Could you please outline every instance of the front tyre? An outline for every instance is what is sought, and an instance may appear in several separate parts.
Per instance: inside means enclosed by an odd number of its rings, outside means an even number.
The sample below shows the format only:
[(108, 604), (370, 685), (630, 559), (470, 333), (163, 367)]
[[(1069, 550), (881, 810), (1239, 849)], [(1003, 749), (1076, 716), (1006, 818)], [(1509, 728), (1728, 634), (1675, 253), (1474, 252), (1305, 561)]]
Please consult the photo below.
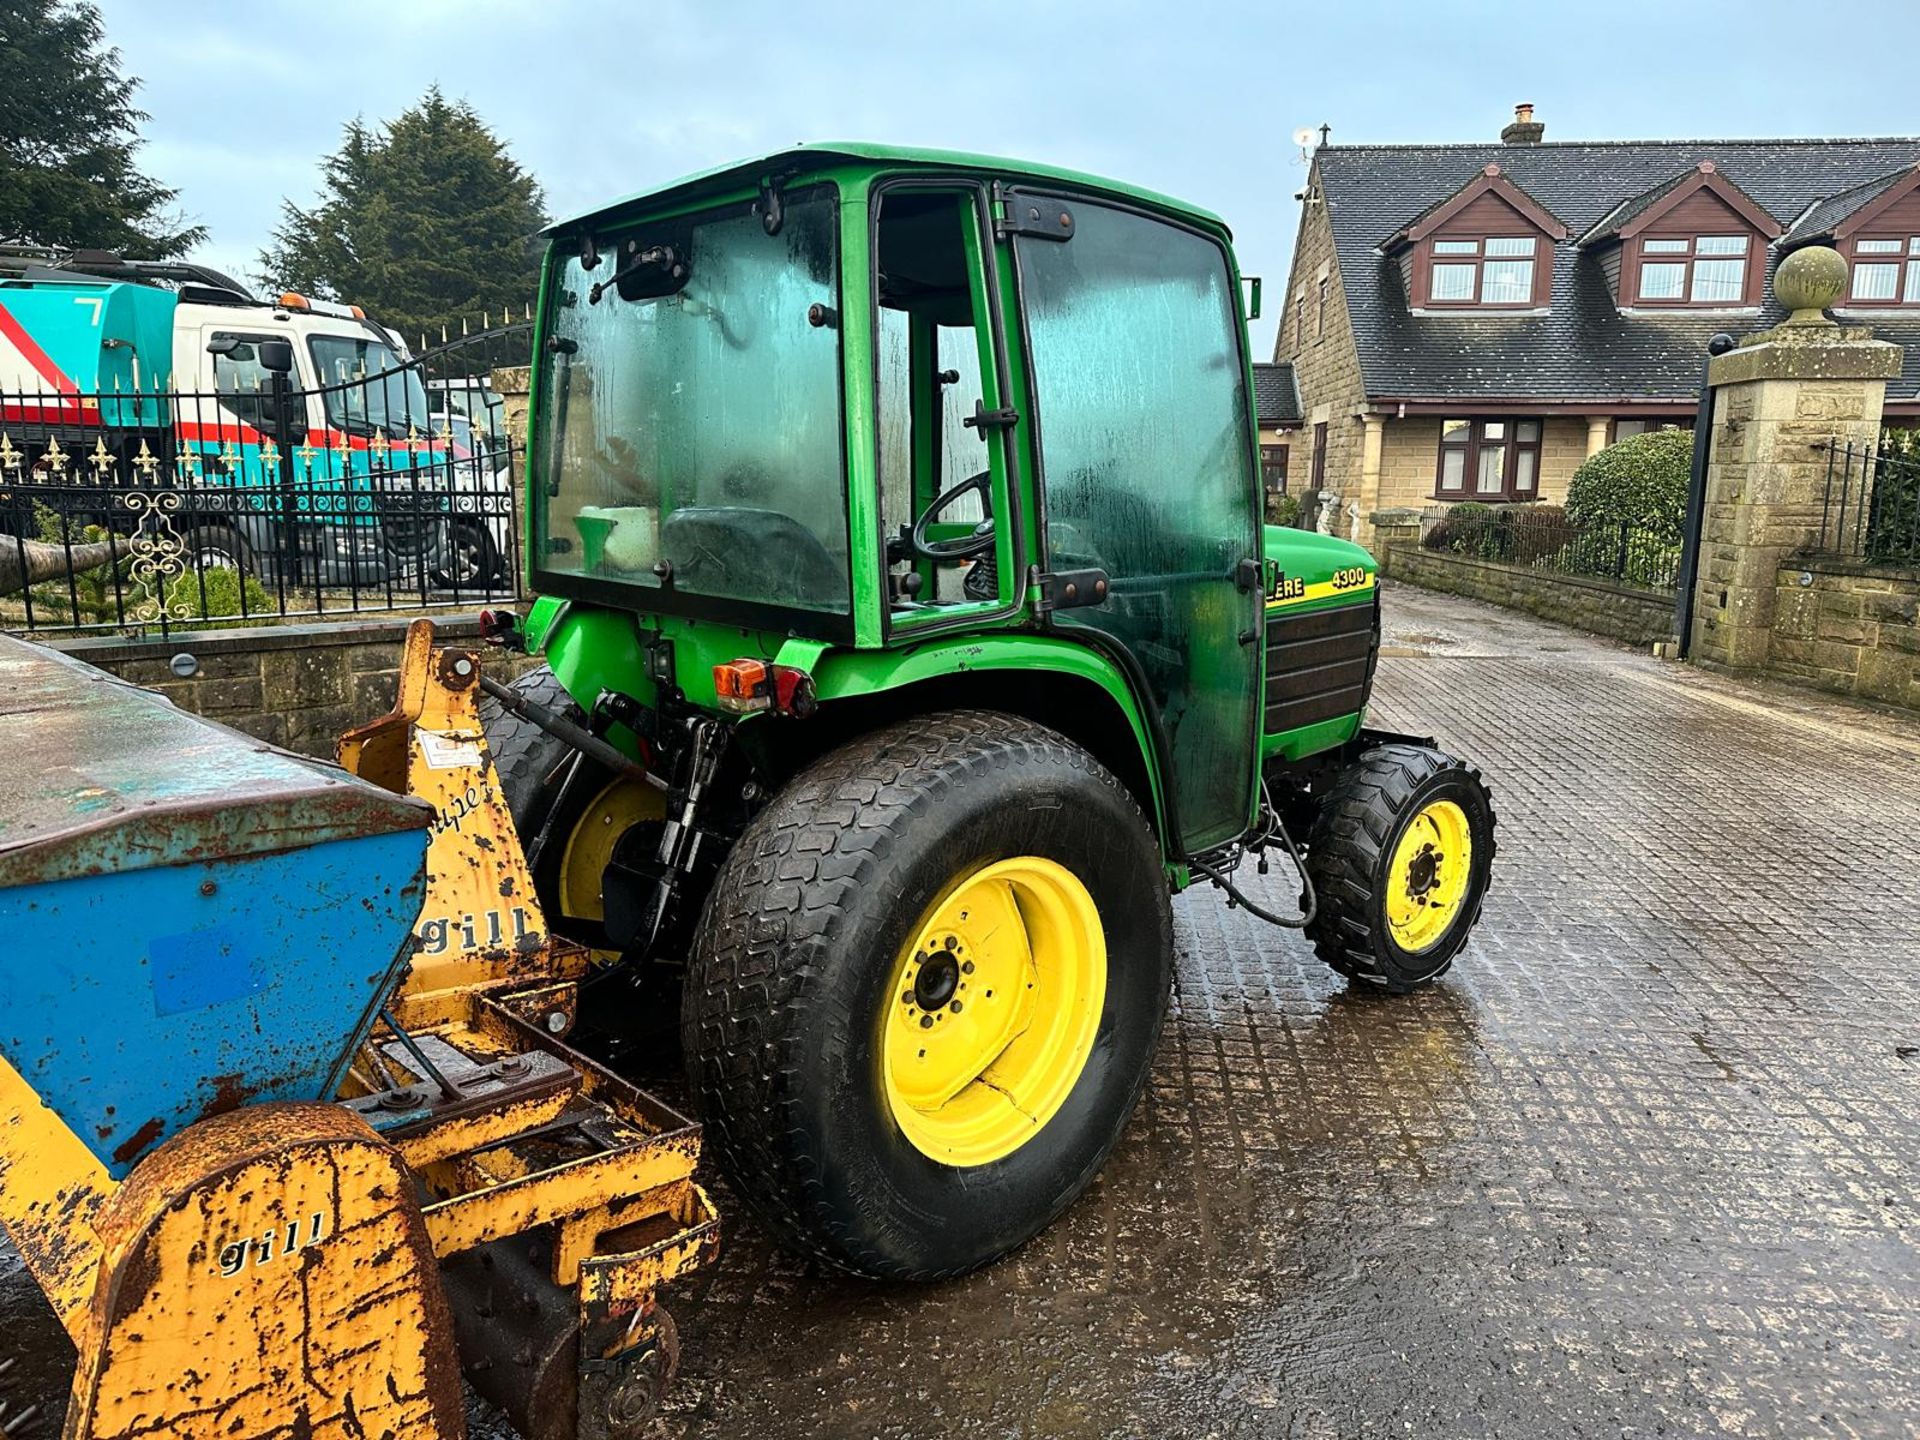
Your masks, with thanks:
[(1307, 933), (1321, 959), (1344, 976), (1399, 995), (1446, 973), (1480, 914), (1495, 851), (1495, 818), (1488, 790), (1476, 769), (1434, 748), (1390, 743), (1366, 751), (1340, 773), (1324, 798), (1309, 837), (1308, 867), (1319, 909)]
[(681, 1020), (689, 1080), (711, 1144), (729, 1178), (784, 1243), (860, 1273), (926, 1280), (966, 1271), (1006, 1254), (1044, 1227), (1083, 1191), (1115, 1143), (1144, 1082), (1170, 990), (1171, 912), (1156, 840), (1132, 797), (1095, 759), (1057, 733), (1008, 714), (954, 712), (915, 719), (846, 744), (791, 782), (742, 834), (714, 884), (690, 964)]

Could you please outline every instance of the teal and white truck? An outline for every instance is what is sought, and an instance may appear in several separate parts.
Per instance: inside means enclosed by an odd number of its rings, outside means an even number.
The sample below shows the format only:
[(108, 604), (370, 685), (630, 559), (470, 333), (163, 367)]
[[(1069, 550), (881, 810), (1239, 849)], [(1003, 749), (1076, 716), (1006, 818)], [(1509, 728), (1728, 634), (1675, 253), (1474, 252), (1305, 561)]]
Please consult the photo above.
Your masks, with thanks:
[[(62, 257), (0, 254), (0, 483), (20, 490), (149, 487), (173, 490), (182, 497), (173, 521), (202, 561), (325, 584), (491, 582), (471, 562), (476, 549), (495, 571), (506, 548), (506, 517), (482, 514), (471, 522), (438, 519), (455, 508), (447, 495), (493, 479), (435, 419), (422, 379), (399, 336), (352, 306), (315, 301), (290, 291), (264, 301), (218, 270), (177, 262), (140, 262), (86, 250)], [(0, 513), (17, 529), (20, 516), (0, 501)]]

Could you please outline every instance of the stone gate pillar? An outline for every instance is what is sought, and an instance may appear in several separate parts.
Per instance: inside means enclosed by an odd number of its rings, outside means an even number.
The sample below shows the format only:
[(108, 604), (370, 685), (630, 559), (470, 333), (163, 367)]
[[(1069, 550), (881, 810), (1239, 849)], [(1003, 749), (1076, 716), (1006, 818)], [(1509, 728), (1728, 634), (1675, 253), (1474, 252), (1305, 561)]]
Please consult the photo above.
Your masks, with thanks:
[(1843, 294), (1849, 275), (1844, 257), (1825, 247), (1806, 247), (1784, 259), (1774, 277), (1774, 295), (1793, 312), (1785, 323), (1748, 337), (1709, 364), (1709, 378), (1717, 389), (1691, 642), (1691, 656), (1702, 663), (1737, 669), (1759, 668), (1768, 660), (1778, 568), (1786, 556), (1818, 547), (1830, 441), (1871, 447), (1879, 437), (1886, 381), (1900, 373), (1903, 351), (1864, 328), (1839, 326), (1823, 313)]

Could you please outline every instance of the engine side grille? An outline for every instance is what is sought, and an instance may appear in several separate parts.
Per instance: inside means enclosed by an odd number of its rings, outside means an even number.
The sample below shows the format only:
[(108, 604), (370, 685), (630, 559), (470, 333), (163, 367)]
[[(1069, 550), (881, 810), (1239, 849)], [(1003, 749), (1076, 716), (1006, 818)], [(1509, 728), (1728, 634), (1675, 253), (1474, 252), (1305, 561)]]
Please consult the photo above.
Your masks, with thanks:
[(1270, 612), (1267, 619), (1264, 731), (1271, 735), (1359, 711), (1368, 701), (1378, 647), (1378, 595), (1366, 601), (1299, 616)]

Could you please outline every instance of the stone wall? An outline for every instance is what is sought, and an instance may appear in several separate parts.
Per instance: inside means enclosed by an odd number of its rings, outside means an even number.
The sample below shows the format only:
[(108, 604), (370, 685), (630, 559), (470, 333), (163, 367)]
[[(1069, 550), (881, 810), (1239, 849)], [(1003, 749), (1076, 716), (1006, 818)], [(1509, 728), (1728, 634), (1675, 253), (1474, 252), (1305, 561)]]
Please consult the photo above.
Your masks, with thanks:
[[(180, 706), (282, 747), (310, 755), (331, 759), (338, 734), (349, 727), (391, 711), (395, 699), (400, 644), (411, 617), (384, 617), (336, 623), (290, 624), (176, 635), (166, 640), (91, 637), (45, 643), (171, 699)], [(469, 614), (434, 616), (440, 637), (480, 646), (476, 620)], [(489, 672), (506, 679), (539, 662), (526, 657), (488, 652)], [(175, 657), (190, 657), (194, 664), (185, 676), (175, 672)]]
[(1673, 638), (1675, 604), (1670, 597), (1613, 585), (1600, 580), (1546, 573), (1534, 569), (1422, 549), (1416, 541), (1399, 539), (1383, 546), (1383, 569), (1395, 581), (1490, 602), (1641, 647)]
[(1788, 562), (1778, 572), (1768, 669), (1777, 675), (1857, 697), (1920, 709), (1920, 574), (1824, 557)]

